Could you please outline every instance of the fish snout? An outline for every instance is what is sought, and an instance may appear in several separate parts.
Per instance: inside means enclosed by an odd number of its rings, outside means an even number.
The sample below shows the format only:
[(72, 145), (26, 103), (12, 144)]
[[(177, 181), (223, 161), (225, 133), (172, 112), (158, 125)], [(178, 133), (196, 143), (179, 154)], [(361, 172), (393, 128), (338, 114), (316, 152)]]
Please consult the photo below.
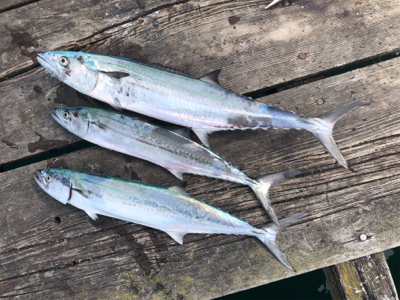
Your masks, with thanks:
[(34, 177), (34, 178), (38, 185), (47, 189), (48, 189), (48, 185), (45, 178), (45, 175), (43, 174), (44, 170), (40, 169), (38, 169), (35, 174)]

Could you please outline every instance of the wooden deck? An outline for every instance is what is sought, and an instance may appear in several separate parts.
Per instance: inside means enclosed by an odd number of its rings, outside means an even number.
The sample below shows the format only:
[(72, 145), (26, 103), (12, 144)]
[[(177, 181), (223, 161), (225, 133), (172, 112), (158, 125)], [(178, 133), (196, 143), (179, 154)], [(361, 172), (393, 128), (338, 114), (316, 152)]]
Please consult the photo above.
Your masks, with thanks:
[[(81, 105), (107, 107), (101, 103), (80, 94), (50, 76), (35, 60), (37, 52), (58, 49), (75, 50), (133, 58), (143, 62), (157, 62), (186, 72), (193, 77), (198, 77), (216, 69), (222, 69), (219, 83), (226, 88), (242, 94), (278, 87), (278, 92), (256, 100), (302, 114), (314, 116), (351, 101), (368, 99), (374, 101), (372, 105), (360, 108), (336, 124), (333, 136), (355, 173), (340, 167), (311, 134), (302, 131), (262, 130), (213, 133), (210, 138), (210, 148), (252, 177), (289, 170), (303, 170), (305, 175), (277, 184), (271, 191), (272, 202), (279, 218), (304, 211), (311, 214), (278, 236), (279, 246), (298, 272), (291, 272), (278, 263), (263, 245), (253, 238), (221, 235), (186, 235), (182, 247), (161, 231), (104, 217), (94, 222), (82, 211), (54, 200), (40, 189), (32, 178), (37, 168), (60, 167), (137, 179), (167, 187), (179, 182), (166, 170), (147, 162), (97, 147), (93, 147), (0, 173), (0, 298), (52, 299), (56, 298), (97, 299), (204, 299), (213, 298), (400, 246), (399, 232), (400, 226), (400, 57), (395, 58), (400, 49), (400, 3), (393, 1), (298, 0), (288, 7), (279, 6), (267, 11), (263, 9), (270, 1), (205, 1), (171, 0), (103, 1), (19, 0), (1, 2), (0, 10), (0, 167), (80, 143), (79, 139), (56, 124), (51, 117), (52, 107)], [(269, 219), (250, 189), (232, 183), (184, 174), (189, 194), (257, 226), (265, 224)], [(342, 68), (392, 54), (388, 60), (324, 79), (323, 75)], [(360, 234), (368, 235), (366, 241), (360, 241)]]

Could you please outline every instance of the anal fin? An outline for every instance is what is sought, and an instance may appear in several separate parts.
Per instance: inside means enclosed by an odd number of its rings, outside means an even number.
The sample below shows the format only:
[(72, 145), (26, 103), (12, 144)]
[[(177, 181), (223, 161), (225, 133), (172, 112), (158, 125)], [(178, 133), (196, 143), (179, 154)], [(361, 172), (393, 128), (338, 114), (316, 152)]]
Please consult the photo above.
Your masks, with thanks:
[(183, 238), (186, 233), (178, 232), (166, 232), (169, 236), (173, 238), (175, 241), (181, 245), (183, 244)]
[(98, 217), (95, 213), (87, 211), (86, 212), (89, 216), (91, 219), (96, 220), (98, 219)]
[(184, 188), (177, 186), (173, 186), (169, 188), (167, 189), (169, 189), (183, 195), (191, 197), (186, 191)]
[(208, 134), (210, 134), (215, 131), (214, 130), (200, 129), (196, 129), (192, 128), (193, 131), (203, 144), (207, 147), (209, 147), (208, 136)]
[(183, 172), (178, 170), (170, 169), (169, 170), (170, 172), (179, 179), (182, 180), (183, 180), (182, 173), (183, 175)]

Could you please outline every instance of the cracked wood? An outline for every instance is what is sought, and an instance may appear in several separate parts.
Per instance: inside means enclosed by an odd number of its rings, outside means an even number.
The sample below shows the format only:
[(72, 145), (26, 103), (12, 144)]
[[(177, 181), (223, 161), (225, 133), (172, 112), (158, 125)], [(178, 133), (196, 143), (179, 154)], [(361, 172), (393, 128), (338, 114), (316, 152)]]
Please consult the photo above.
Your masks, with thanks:
[[(358, 257), (399, 246), (397, 236), (400, 223), (400, 205), (398, 201), (400, 186), (400, 155), (397, 151), (400, 139), (396, 136), (391, 143), (371, 142), (351, 149), (359, 158), (353, 166), (358, 173), (352, 173), (342, 168), (322, 168), (276, 185), (270, 194), (279, 217), (299, 212), (309, 212), (310, 216), (284, 231), (278, 237), (279, 245), (299, 273), (290, 272), (279, 264), (262, 244), (252, 238), (220, 235), (186, 235), (183, 247), (175, 243), (168, 235), (156, 230), (125, 222), (104, 217), (94, 222), (82, 211), (68, 205), (63, 205), (46, 194), (37, 186), (32, 177), (36, 168), (61, 167), (130, 178), (139, 178), (147, 182), (169, 186), (176, 184), (178, 180), (162, 168), (137, 159), (96, 147), (80, 151), (0, 174), (2, 196), (0, 226), (4, 230), (0, 240), (0, 265), (1, 297), (28, 297), (45, 299), (59, 297), (84, 298), (88, 296), (102, 298), (128, 297), (146, 299), (158, 297), (174, 299), (181, 295), (188, 299), (206, 299), (249, 288)], [(268, 222), (268, 218), (250, 189), (246, 187), (198, 176), (186, 175), (188, 193), (197, 198), (258, 226)], [(238, 159), (256, 172), (261, 172), (255, 165), (265, 165), (266, 158), (243, 155)], [(271, 168), (283, 171), (284, 157), (268, 163)], [(241, 153), (246, 153), (246, 140), (235, 141)], [(367, 234), (368, 240), (361, 243), (358, 238), (361, 233)], [(364, 146), (374, 155), (366, 153)]]
[[(316, 116), (340, 105), (356, 100), (369, 100), (376, 101), (370, 106), (361, 108), (338, 122), (334, 130), (334, 136), (348, 161), (357, 160), (357, 154), (350, 151), (351, 147), (357, 146), (369, 141), (384, 143), (400, 133), (396, 124), (398, 108), (396, 98), (400, 91), (400, 82), (399, 77), (400, 59), (396, 58), (379, 64), (308, 84), (265, 97), (257, 100), (300, 114)], [(62, 106), (92, 106), (109, 108), (107, 105), (79, 93), (48, 75), (43, 69), (37, 69), (1, 83), (0, 87), (3, 97), (0, 106), (0, 165), (6, 163), (76, 143), (79, 139), (62, 128), (51, 118), (52, 108)], [(312, 168), (321, 167), (321, 163), (331, 165), (334, 161), (311, 135), (306, 132), (276, 130), (262, 131), (246, 131), (218, 132), (210, 136), (211, 149), (219, 153), (224, 153), (226, 159), (233, 162), (238, 159), (235, 144), (236, 140), (247, 140), (247, 155), (259, 155), (258, 149), (263, 148), (268, 155), (268, 160), (274, 160), (284, 155), (287, 168)], [(275, 170), (263, 167), (266, 172)], [(253, 169), (246, 168), (250, 173)], [(239, 159), (237, 166), (241, 164)]]
[(324, 272), (326, 276), (333, 300), (339, 300), (343, 299), (356, 300), (368, 299), (375, 300), (385, 299), (390, 300), (399, 300), (397, 293), (385, 256), (383, 252), (382, 252), (344, 262), (337, 265), (324, 268)]
[(90, 0), (72, 2), (43, 0), (1, 14), (0, 24), (6, 28), (0, 32), (0, 48), (1, 54), (0, 77), (11, 75), (21, 69), (37, 64), (35, 58), (37, 52), (62, 48), (78, 49), (103, 54), (126, 56), (146, 62), (160, 63), (187, 72), (196, 78), (216, 69), (223, 69), (221, 81), (224, 86), (237, 92), (243, 93), (301, 78), (327, 70), (399, 50), (399, 35), (400, 25), (396, 20), (400, 18), (400, 4), (395, 1), (350, 1), (300, 0), (290, 6), (264, 10), (266, 2), (257, 0), (245, 1), (225, 1), (221, 0), (203, 1), (123, 1), (118, 2)]
[[(260, 243), (249, 237), (192, 235), (185, 236), (183, 247), (178, 245), (166, 234), (149, 228), (103, 217), (95, 223), (81, 211), (67, 205), (62, 205), (41, 191), (32, 178), (34, 170), (38, 168), (59, 167), (137, 179), (167, 187), (176, 184), (178, 180), (166, 170), (153, 164), (97, 147), (95, 147), (0, 174), (2, 201), (0, 205), (0, 227), (5, 231), (0, 238), (0, 278), (3, 298), (17, 296), (47, 299), (55, 296), (79, 298), (90, 296), (102, 298), (128, 297), (139, 298), (212, 298), (296, 275), (284, 269)], [(352, 173), (338, 166), (311, 135), (306, 132), (281, 130), (222, 132), (211, 135), (211, 148), (252, 177), (259, 177), (268, 173), (299, 169), (305, 171), (304, 177), (291, 179), (274, 186), (270, 195), (279, 218), (300, 212), (309, 212), (310, 216), (281, 233), (277, 241), (299, 274), (399, 246), (398, 233), (400, 222), (400, 167), (398, 113), (397, 96), (400, 91), (400, 58), (392, 60), (281, 92), (262, 99), (275, 105), (309, 115), (317, 115), (348, 101), (368, 99), (375, 101), (371, 106), (361, 108), (339, 122), (334, 131), (335, 138), (356, 173)], [(246, 187), (198, 176), (184, 175), (188, 183), (187, 190), (192, 196), (259, 226), (269, 221), (252, 191)], [(359, 234), (367, 234), (368, 240), (360, 243)], [(43, 122), (41, 126), (48, 127), (50, 123)]]

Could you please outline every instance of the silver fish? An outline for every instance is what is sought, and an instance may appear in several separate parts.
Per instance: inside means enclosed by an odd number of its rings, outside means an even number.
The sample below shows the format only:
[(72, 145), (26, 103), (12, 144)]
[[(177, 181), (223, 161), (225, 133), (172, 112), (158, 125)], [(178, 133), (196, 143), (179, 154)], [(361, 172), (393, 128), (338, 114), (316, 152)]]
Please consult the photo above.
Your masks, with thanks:
[(269, 189), (273, 184), (302, 173), (298, 171), (293, 171), (267, 175), (258, 179), (252, 179), (208, 149), (177, 133), (140, 120), (135, 118), (105, 110), (86, 107), (73, 107), (69, 108), (55, 108), (52, 116), (60, 125), (81, 138), (106, 148), (143, 159), (159, 165), (167, 169), (179, 179), (183, 180), (182, 173), (190, 173), (229, 181), (249, 186), (255, 193), (274, 222), (279, 225), (278, 221), (271, 204), (268, 194)]
[(75, 171), (58, 169), (37, 170), (34, 178), (38, 185), (48, 194), (63, 204), (70, 204), (85, 211), (92, 219), (96, 220), (98, 214), (123, 220), (162, 230), (172, 237), (178, 244), (183, 244), (183, 237), (188, 233), (214, 233), (223, 234), (246, 235), (257, 237), (276, 257), (281, 263), (291, 270), (295, 271), (284, 255), (278, 248), (275, 241), (278, 230), (303, 217), (308, 214), (297, 214), (281, 220), (282, 227), (279, 227), (272, 223), (262, 228), (256, 228), (237, 218), (188, 196), (184, 191), (177, 187), (173, 187), (169, 189), (153, 186), (138, 182), (96, 174), (92, 174)]
[(347, 162), (341, 153), (332, 136), (332, 130), (336, 121), (361, 106), (370, 104), (370, 101), (356, 101), (339, 107), (317, 117), (309, 118), (276, 108), (260, 102), (252, 100), (224, 89), (217, 83), (218, 71), (209, 74), (199, 79), (194, 79), (183, 75), (179, 72), (154, 64), (145, 64), (126, 59), (92, 54), (63, 51), (55, 52), (38, 53), (38, 62), (55, 77), (74, 88), (80, 92), (107, 103), (118, 109), (126, 109), (168, 122), (191, 128), (203, 143), (208, 147), (208, 134), (223, 130), (280, 128), (285, 129), (305, 129), (312, 133), (326, 148), (341, 165), (348, 169)]

